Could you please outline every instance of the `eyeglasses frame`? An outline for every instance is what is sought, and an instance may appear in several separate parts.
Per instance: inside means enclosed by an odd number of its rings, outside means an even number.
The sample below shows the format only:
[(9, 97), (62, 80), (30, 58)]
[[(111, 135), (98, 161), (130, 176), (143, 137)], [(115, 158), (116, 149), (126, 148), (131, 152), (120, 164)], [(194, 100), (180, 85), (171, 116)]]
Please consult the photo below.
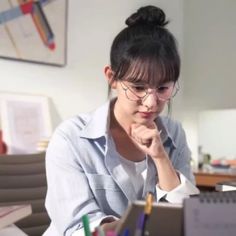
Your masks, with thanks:
[[(129, 86), (124, 84), (123, 81), (120, 80), (119, 82), (120, 82), (122, 88), (125, 92), (127, 99), (129, 99), (131, 101), (142, 101), (148, 97), (148, 96), (152, 93), (145, 90), (145, 95), (141, 97), (136, 94)], [(176, 90), (174, 94), (172, 94), (170, 98), (166, 99), (161, 98), (158, 96), (158, 92), (156, 90), (156, 95), (160, 101), (167, 101), (176, 96), (176, 95), (180, 89), (180, 86), (178, 81), (176, 81), (173, 86), (173, 91), (175, 87), (176, 89)], [(135, 100), (130, 99), (128, 95), (127, 94), (127, 90), (129, 91), (139, 99)]]

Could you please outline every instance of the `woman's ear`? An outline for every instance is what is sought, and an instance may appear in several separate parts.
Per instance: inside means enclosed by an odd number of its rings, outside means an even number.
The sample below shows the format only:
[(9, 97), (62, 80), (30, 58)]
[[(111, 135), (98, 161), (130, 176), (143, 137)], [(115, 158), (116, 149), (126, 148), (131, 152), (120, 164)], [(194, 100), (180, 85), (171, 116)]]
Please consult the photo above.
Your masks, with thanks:
[(104, 72), (105, 76), (111, 88), (114, 89), (116, 88), (117, 81), (115, 80), (114, 79), (114, 73), (109, 65), (107, 65), (106, 67), (105, 65)]

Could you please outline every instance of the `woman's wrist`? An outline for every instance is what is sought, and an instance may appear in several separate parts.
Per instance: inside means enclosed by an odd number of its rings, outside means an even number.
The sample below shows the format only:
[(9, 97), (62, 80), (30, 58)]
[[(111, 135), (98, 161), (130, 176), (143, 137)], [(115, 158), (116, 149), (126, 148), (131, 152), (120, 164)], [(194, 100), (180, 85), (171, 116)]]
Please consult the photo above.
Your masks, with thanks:
[(155, 163), (156, 161), (159, 162), (164, 162), (169, 160), (169, 158), (166, 152), (163, 147), (161, 149), (160, 147), (156, 155), (152, 155), (152, 157)]

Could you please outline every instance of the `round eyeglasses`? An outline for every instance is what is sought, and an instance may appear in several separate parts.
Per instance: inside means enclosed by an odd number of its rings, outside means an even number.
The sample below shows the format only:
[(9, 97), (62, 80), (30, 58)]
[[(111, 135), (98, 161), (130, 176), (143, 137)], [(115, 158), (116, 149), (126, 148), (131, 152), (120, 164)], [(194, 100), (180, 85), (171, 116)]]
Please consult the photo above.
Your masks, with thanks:
[(125, 92), (127, 98), (132, 101), (138, 101), (146, 99), (150, 94), (155, 93), (158, 99), (162, 101), (166, 101), (169, 100), (175, 96), (179, 90), (180, 89), (179, 84), (178, 82), (172, 82), (172, 81), (165, 83), (157, 88), (155, 89), (151, 89), (144, 85), (140, 84), (133, 84), (131, 83), (128, 85), (121, 81), (120, 82), (122, 88)]

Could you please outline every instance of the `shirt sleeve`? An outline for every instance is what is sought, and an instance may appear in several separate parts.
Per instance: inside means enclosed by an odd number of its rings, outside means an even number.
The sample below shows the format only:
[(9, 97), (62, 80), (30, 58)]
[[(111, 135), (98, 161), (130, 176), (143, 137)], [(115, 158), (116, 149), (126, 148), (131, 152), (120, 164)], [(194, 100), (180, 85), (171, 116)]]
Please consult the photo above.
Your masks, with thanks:
[(184, 200), (183, 199), (188, 197), (191, 195), (199, 194), (199, 191), (195, 185), (195, 179), (193, 174), (192, 171), (190, 163), (191, 159), (191, 152), (188, 146), (185, 133), (180, 123), (175, 123), (175, 135), (172, 135), (176, 138), (174, 139), (175, 145), (175, 149), (173, 153), (172, 152), (171, 160), (174, 168), (178, 174), (180, 179), (180, 185), (168, 192), (161, 189), (157, 183), (156, 187), (157, 199), (159, 201), (164, 198), (167, 201), (173, 203), (180, 203)]
[(182, 203), (182, 202), (184, 198), (188, 198), (190, 195), (199, 194), (199, 192), (198, 188), (187, 179), (184, 175), (179, 172), (178, 171), (181, 184), (172, 190), (168, 192), (161, 189), (160, 188), (158, 184), (157, 184), (156, 188), (156, 192), (157, 196), (156, 197), (157, 201), (159, 201), (163, 198), (169, 202), (174, 203)]

